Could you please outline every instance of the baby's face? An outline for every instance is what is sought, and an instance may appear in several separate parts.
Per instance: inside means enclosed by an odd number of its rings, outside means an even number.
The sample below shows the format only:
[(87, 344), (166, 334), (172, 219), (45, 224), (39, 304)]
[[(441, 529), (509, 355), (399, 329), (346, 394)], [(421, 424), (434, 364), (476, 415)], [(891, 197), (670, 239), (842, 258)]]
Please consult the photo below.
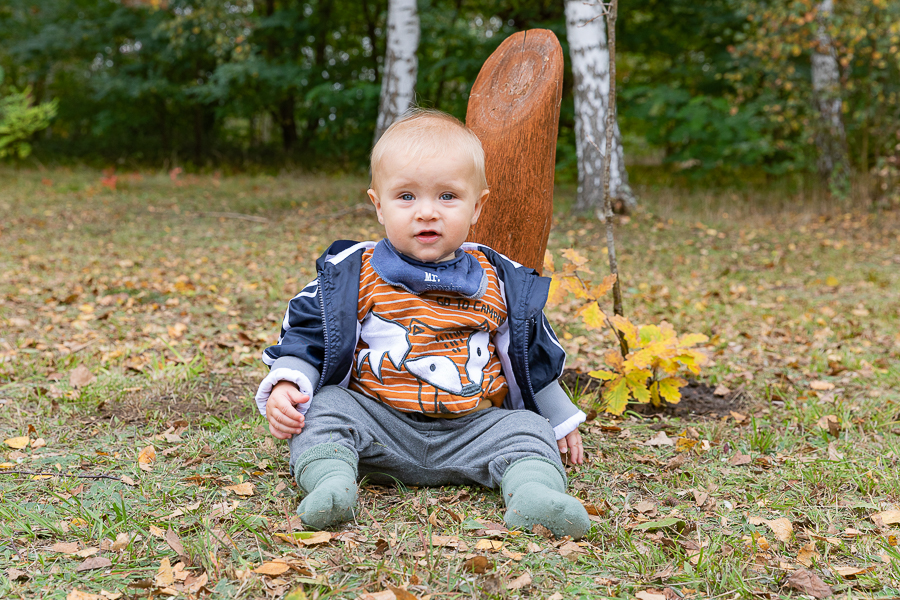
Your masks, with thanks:
[(404, 255), (423, 262), (442, 262), (452, 259), (478, 218), (489, 193), (478, 184), (472, 159), (459, 150), (449, 149), (439, 155), (410, 160), (397, 151), (384, 156), (376, 178), (377, 184), (367, 191), (376, 208), (379, 222), (385, 226), (386, 236), (393, 246)]

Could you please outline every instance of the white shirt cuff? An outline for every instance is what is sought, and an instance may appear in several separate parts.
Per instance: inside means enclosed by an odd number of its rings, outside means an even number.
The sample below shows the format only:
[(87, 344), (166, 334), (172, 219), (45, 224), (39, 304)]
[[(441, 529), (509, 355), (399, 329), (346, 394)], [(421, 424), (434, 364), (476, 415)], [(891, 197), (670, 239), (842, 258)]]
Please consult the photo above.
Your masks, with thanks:
[(269, 373), (262, 381), (255, 396), (255, 401), (260, 412), (264, 417), (266, 414), (266, 404), (273, 388), (279, 381), (289, 381), (296, 384), (302, 394), (306, 394), (311, 398), (307, 402), (296, 404), (295, 409), (302, 414), (306, 413), (309, 407), (314, 391), (313, 387), (308, 377), (299, 371), (286, 368), (276, 368)]
[(579, 410), (566, 420), (554, 427), (554, 432), (557, 440), (560, 440), (573, 431), (582, 423), (586, 420), (586, 415), (583, 411)]

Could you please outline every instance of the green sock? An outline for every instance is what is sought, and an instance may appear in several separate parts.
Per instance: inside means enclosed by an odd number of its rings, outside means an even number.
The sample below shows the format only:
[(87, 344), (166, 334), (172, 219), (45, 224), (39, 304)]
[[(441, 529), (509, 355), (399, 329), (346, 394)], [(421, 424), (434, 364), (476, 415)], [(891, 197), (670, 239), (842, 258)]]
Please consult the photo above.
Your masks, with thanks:
[(556, 467), (544, 460), (535, 458), (525, 458), (516, 462), (506, 470), (501, 485), (503, 497), (508, 509), (503, 519), (508, 527), (530, 531), (535, 524), (543, 525), (557, 537), (570, 536), (574, 539), (580, 539), (590, 527), (590, 521), (586, 510), (578, 500), (564, 493), (565, 485), (563, 477)]
[(358, 497), (354, 468), (344, 460), (328, 458), (315, 460), (306, 465), (296, 478), (298, 483), (307, 495), (297, 509), (303, 523), (313, 528), (321, 530), (336, 524), (353, 518), (353, 511)]

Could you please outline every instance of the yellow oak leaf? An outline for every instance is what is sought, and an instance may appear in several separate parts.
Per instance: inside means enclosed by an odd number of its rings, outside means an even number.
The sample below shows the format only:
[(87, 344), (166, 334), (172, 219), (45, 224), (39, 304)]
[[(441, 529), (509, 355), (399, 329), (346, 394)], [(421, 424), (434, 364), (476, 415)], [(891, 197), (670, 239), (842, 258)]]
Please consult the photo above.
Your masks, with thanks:
[(620, 378), (611, 382), (603, 394), (603, 397), (606, 402), (605, 410), (613, 414), (620, 415), (623, 413), (627, 405), (629, 394), (625, 378)]
[(617, 274), (611, 274), (603, 278), (600, 284), (591, 289), (590, 294), (595, 300), (607, 294), (613, 287), (617, 279)]
[(680, 388), (688, 384), (684, 379), (676, 377), (669, 377), (659, 381), (659, 395), (664, 399), (671, 404), (677, 404), (681, 399)]
[(580, 315), (585, 325), (591, 329), (599, 329), (603, 328), (605, 324), (606, 316), (597, 304), (596, 302), (592, 302), (581, 309)]

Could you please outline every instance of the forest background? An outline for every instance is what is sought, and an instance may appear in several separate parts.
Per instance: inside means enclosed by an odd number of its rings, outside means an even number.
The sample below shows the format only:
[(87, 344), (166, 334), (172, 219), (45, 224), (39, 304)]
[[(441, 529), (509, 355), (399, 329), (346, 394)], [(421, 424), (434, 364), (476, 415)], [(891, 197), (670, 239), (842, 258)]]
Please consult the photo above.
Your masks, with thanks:
[[(32, 138), (33, 161), (52, 163), (77, 161), (103, 167), (155, 166), (186, 169), (275, 170), (291, 165), (307, 171), (364, 171), (377, 117), (386, 41), (387, 0), (340, 1), (251, 0), (12, 0), (0, 6), (0, 66), (4, 73), (0, 96), (27, 91), (32, 104), (56, 111), (48, 127)], [(823, 20), (822, 3), (805, 0), (783, 2), (716, 0), (708, 2), (624, 0), (619, 6), (618, 57), (619, 122), (628, 163), (638, 170), (644, 165), (667, 165), (666, 171), (713, 183), (765, 182), (784, 174), (795, 186), (817, 183), (817, 136), (822, 130), (811, 65), (825, 35), (839, 66), (841, 115), (846, 134), (846, 154), (860, 198), (884, 202), (890, 199), (900, 161), (900, 5), (884, 0), (851, 0), (836, 3)], [(464, 118), (468, 93), (484, 60), (510, 34), (528, 28), (547, 28), (558, 34), (568, 60), (564, 3), (547, 0), (423, 0), (418, 3), (420, 22), (416, 102)], [(559, 182), (573, 181), (577, 177), (572, 76), (566, 73), (557, 156)]]

